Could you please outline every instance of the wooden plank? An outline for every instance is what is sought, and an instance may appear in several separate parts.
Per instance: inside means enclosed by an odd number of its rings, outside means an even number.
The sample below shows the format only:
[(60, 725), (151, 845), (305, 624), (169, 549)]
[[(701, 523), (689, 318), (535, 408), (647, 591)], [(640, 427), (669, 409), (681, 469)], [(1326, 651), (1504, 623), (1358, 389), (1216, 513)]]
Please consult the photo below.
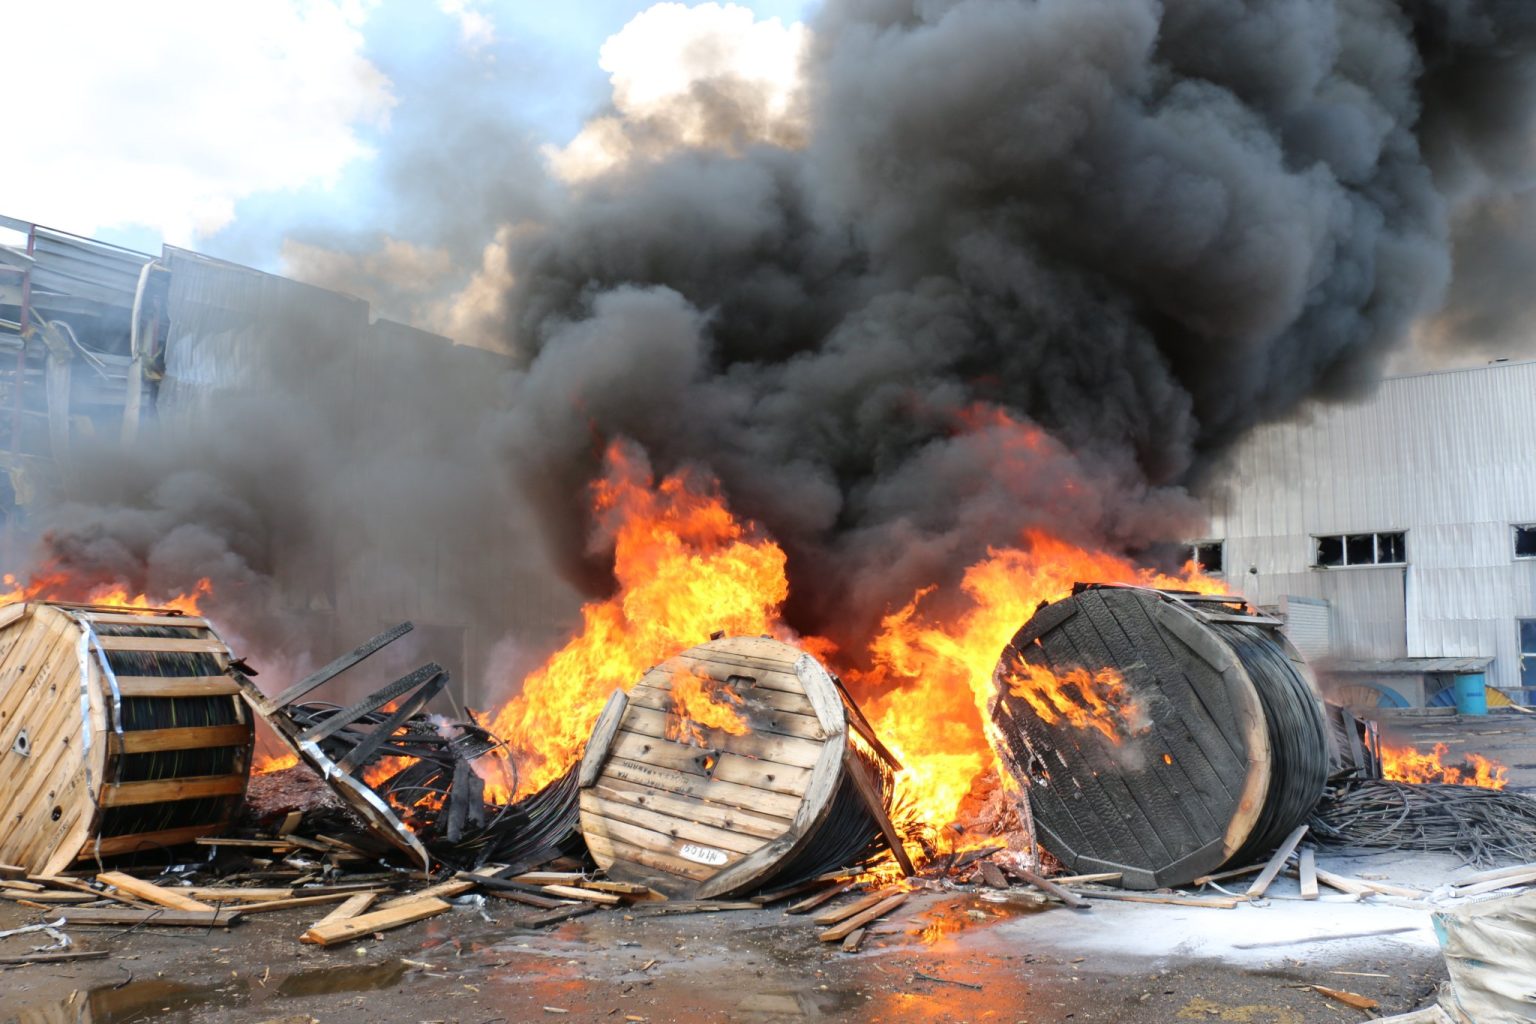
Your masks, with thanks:
[(900, 892), (832, 927), (819, 933), (818, 938), (824, 942), (841, 941), (853, 932), (897, 908), (907, 900), (909, 893)]
[(670, 815), (625, 803), (608, 801), (598, 794), (589, 791), (581, 794), (581, 808), (583, 812), (647, 829), (682, 841), (695, 843), (745, 855), (762, 847), (768, 840), (689, 820), (685, 817)]
[(1318, 880), (1322, 883), (1343, 892), (1358, 895), (1376, 893), (1410, 899), (1414, 899), (1423, 896), (1423, 891), (1371, 880), (1350, 878), (1327, 871), (1319, 866), (1315, 869)]
[(117, 676), (119, 693), (123, 697), (192, 697), (236, 695), (240, 692), (237, 683), (228, 676), (184, 677)]
[(833, 885), (786, 908), (784, 913), (791, 914), (801, 914), (806, 913), (837, 897), (855, 888), (858, 883), (850, 881)]
[(357, 664), (412, 630), (414, 625), (410, 622), (403, 622), (377, 635), (346, 654), (341, 656), (292, 685), (270, 701), (266, 702), (264, 714), (269, 714), (273, 709), (284, 706), (293, 702), (337, 675)]
[(866, 928), (861, 927), (856, 929), (852, 932), (843, 940), (842, 947), (843, 952), (852, 953), (857, 951), (866, 933)]
[(916, 874), (915, 868), (904, 846), (903, 840), (889, 817), (881, 791), (870, 775), (868, 767), (860, 756), (850, 747), (845, 747), (843, 761), (845, 771), (854, 784), (857, 792), (879, 827), (889, 848), (907, 878)]
[(1100, 890), (1078, 889), (1074, 891), (1077, 895), (1091, 899), (1099, 899), (1115, 901), (1149, 903), (1220, 909), (1233, 909), (1245, 900), (1237, 898), (1217, 897), (1200, 897), (1181, 894), (1159, 894), (1147, 892), (1114, 891)]
[(1300, 850), (1299, 872), (1300, 895), (1303, 900), (1315, 900), (1319, 898), (1318, 880), (1316, 872), (1315, 851), (1312, 846), (1305, 846)]
[[(807, 704), (802, 712), (781, 710), (768, 707), (760, 703), (756, 705), (747, 704), (743, 712), (754, 731), (792, 735), (815, 740), (824, 739), (827, 735)], [(643, 707), (664, 713), (672, 713), (674, 706), (669, 693), (651, 687), (637, 686), (628, 693), (629, 708)]]
[(1084, 874), (1057, 876), (1050, 880), (1058, 885), (1082, 884), (1104, 882), (1117, 882), (1121, 880), (1123, 874), (1119, 872), (1102, 872)]
[(763, 791), (689, 773), (680, 772), (625, 758), (611, 758), (604, 770), (604, 779), (612, 778), (672, 793), (792, 820), (798, 811), (801, 801), (791, 796)]
[(1250, 899), (1258, 899), (1262, 898), (1308, 830), (1308, 825), (1302, 824), (1294, 829), (1279, 846), (1266, 864), (1263, 870), (1250, 886), (1245, 895)]
[(172, 728), (127, 731), (121, 734), (114, 732), (108, 734), (108, 745), (113, 754), (130, 754), (246, 745), (251, 740), (252, 730), (249, 725), (234, 724), (232, 725)]
[(409, 894), (393, 898), (379, 904), (377, 911), (391, 910), (418, 900), (429, 898), (449, 899), (463, 894), (476, 887), (478, 881), (460, 878), (455, 879), (436, 884)]
[[(743, 858), (741, 853), (692, 842), (647, 828), (620, 821), (602, 815), (583, 813), (582, 826), (584, 834), (599, 831), (604, 835), (621, 840), (631, 845), (684, 862), (707, 867), (711, 875)], [(697, 851), (694, 856), (684, 856), (684, 849), (692, 848)]]
[(1458, 888), (1467, 887), (1485, 882), (1522, 874), (1536, 869), (1536, 862), (1494, 869), (1488, 869), (1467, 875), (1450, 883), (1451, 887)]
[(622, 689), (613, 691), (602, 709), (582, 756), (578, 782), (579, 788), (586, 789), (596, 784), (609, 754), (610, 747), (627, 715), (628, 697)]
[(106, 857), (185, 844), (219, 830), (223, 824), (186, 826), (152, 832), (131, 834), (100, 839), (91, 842), (81, 853), (82, 858), (99, 853), (100, 857)]
[(228, 909), (216, 909), (211, 912), (196, 912), (156, 908), (148, 910), (109, 908), (62, 908), (58, 912), (69, 925), (96, 926), (123, 926), (134, 925), (184, 927), (229, 927), (240, 919), (240, 911)]
[(232, 796), (241, 794), (245, 791), (246, 775), (204, 776), (151, 781), (111, 784), (104, 787), (99, 802), (102, 807), (136, 806), (166, 801), (192, 799), (216, 796)]
[[(751, 724), (752, 731), (742, 735), (733, 735), (719, 729), (700, 728), (707, 746), (758, 759), (804, 768), (813, 767), (823, 741), (800, 736), (781, 734), (759, 728), (754, 720)], [(624, 715), (623, 730), (629, 733), (663, 739), (668, 739), (668, 726), (673, 723), (674, 716), (648, 708), (634, 706)]]
[(369, 892), (363, 892), (351, 895), (338, 907), (317, 921), (313, 927), (351, 919), (360, 915), (377, 899), (377, 893)]
[(1200, 887), (1211, 883), (1258, 873), (1264, 869), (1265, 864), (1259, 863), (1196, 877), (1190, 884), (1195, 887)]
[(1044, 878), (1026, 868), (1004, 865), (1004, 870), (1049, 896), (1053, 896), (1074, 909), (1091, 909), (1091, 905), (1085, 900), (1071, 891), (1054, 882)]
[(594, 829), (589, 831), (584, 829), (583, 835), (591, 852), (599, 862), (611, 865), (607, 870), (611, 874), (622, 872), (626, 863), (663, 872), (674, 877), (690, 879), (698, 883), (713, 877), (717, 869), (706, 865), (689, 862), (631, 844)]
[(206, 903), (247, 902), (264, 902), (274, 900), (291, 898), (295, 890), (290, 887), (259, 887), (243, 888), (228, 886), (188, 886), (175, 890), (192, 898)]
[(607, 804), (624, 804), (645, 808), (676, 817), (680, 816), (714, 827), (769, 840), (782, 835), (792, 823), (789, 819), (754, 813), (736, 807), (714, 804), (703, 800), (691, 799), (605, 777), (592, 791)]
[(1530, 868), (1524, 872), (1488, 880), (1475, 884), (1461, 887), (1454, 890), (1454, 894), (1459, 897), (1470, 897), (1507, 888), (1526, 886), (1536, 882), (1536, 868)]
[(127, 612), (83, 611), (83, 617), (93, 624), (124, 625), (151, 627), (162, 626), (169, 627), (207, 629), (211, 628), (211, 623), (205, 618), (195, 616), (163, 615), (150, 613), (138, 614)]
[(243, 915), (330, 903), (343, 902), (359, 895), (377, 895), (377, 893), (369, 894), (360, 894), (344, 892), (294, 897), (240, 905), (235, 908)]
[(440, 899), (425, 897), (398, 905), (390, 909), (381, 909), (346, 919), (316, 924), (306, 931), (301, 941), (326, 947), (406, 925), (448, 911), (451, 905)]
[[(754, 718), (760, 714), (775, 712), (800, 715), (816, 718), (814, 707), (804, 693), (792, 693), (774, 690), (749, 689), (741, 694), (744, 715)], [(629, 702), (665, 712), (671, 712), (676, 708), (670, 689), (642, 682), (628, 692)]]
[(623, 902), (618, 894), (601, 892), (573, 886), (551, 884), (543, 887), (545, 892), (555, 897), (580, 901), (606, 906), (614, 906)]
[(140, 900), (176, 910), (196, 912), (213, 912), (215, 907), (187, 896), (119, 871), (110, 871), (97, 874), (96, 880)]
[(97, 641), (106, 652), (195, 653), (228, 654), (228, 648), (223, 642), (214, 637), (194, 639), (122, 636), (98, 636)]
[(824, 912), (813, 919), (814, 923), (821, 925), (829, 925), (842, 921), (876, 905), (891, 895), (890, 890), (886, 889), (869, 894), (853, 903)]

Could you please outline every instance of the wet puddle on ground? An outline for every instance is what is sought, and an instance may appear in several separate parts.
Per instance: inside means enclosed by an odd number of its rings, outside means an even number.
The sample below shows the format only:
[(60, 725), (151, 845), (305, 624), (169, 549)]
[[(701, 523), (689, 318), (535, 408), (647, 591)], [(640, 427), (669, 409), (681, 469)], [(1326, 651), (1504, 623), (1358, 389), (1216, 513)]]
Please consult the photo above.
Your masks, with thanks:
[(1008, 896), (998, 900), (970, 897), (939, 903), (907, 918), (905, 925), (898, 931), (892, 929), (891, 934), (902, 934), (915, 937), (923, 944), (930, 946), (970, 929), (995, 925), (1002, 922), (1041, 913), (1049, 909), (1049, 903), (1020, 896)]
[[(18, 1024), (61, 1024), (66, 1021), (96, 1024), (123, 1024), (179, 1017), (202, 1010), (233, 1008), (251, 1002), (256, 989), (245, 977), (208, 985), (193, 985), (160, 978), (99, 986), (89, 990), (77, 990), (65, 998), (36, 1004), (0, 1019)], [(398, 986), (411, 966), (400, 959), (373, 964), (339, 966), (300, 971), (279, 979), (268, 979), (262, 997), (280, 999), (382, 990)]]

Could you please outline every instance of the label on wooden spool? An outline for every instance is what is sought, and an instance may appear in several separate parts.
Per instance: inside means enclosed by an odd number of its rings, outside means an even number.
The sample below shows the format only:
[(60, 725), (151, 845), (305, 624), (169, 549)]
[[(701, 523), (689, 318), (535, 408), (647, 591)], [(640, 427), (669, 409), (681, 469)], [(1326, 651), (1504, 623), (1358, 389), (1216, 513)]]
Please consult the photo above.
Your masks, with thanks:
[(723, 851), (690, 843), (684, 843), (678, 851), (681, 857), (694, 862), (714, 866), (723, 866), (728, 860), (727, 854)]

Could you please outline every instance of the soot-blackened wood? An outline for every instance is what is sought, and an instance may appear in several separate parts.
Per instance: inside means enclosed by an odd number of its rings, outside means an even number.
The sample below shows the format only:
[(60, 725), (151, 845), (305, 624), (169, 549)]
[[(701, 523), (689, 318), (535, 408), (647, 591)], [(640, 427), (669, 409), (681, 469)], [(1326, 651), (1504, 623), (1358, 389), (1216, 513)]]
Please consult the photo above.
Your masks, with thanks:
[(379, 634), (296, 683), (269, 701), (265, 701), (268, 710), (285, 706), (292, 703), (346, 670), (359, 663), (413, 629), (413, 623), (406, 621)]
[[(1243, 671), (1234, 659), (1194, 651), (1159, 620), (1158, 614), (1186, 616), (1193, 631), (1205, 628), (1183, 607), (1156, 608), (1166, 597), (1134, 588), (1086, 588), (1067, 600), (1040, 609), (1003, 653), (993, 717), (1002, 735), (1005, 759), (1028, 793), (1042, 844), (1074, 871), (1120, 871), (1127, 888), (1152, 888), (1179, 883), (1216, 869), (1228, 858), (1251, 811), (1252, 773), (1267, 767), (1262, 751), (1253, 751), (1251, 709), (1232, 678)], [(1113, 714), (1115, 738), (1062, 717), (1048, 723), (1021, 697), (1010, 692), (1005, 673), (1018, 657), (1063, 677), (1074, 669), (1113, 669), (1124, 680), (1124, 710)], [(1067, 683), (1064, 693), (1082, 703), (1080, 692)]]

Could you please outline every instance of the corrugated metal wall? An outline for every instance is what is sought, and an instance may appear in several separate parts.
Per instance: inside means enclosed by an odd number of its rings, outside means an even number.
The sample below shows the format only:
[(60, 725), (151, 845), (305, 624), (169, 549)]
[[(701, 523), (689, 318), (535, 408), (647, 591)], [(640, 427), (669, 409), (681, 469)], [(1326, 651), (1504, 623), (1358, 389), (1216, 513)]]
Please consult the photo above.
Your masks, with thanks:
[[(1208, 493), (1212, 536), (1226, 539), (1225, 568), (1234, 585), (1257, 603), (1276, 605), (1288, 594), (1330, 601), (1333, 653), (1346, 658), (1493, 656), (1491, 684), (1518, 687), (1517, 618), (1536, 618), (1536, 560), (1515, 559), (1512, 524), (1536, 522), (1536, 364), (1527, 361), (1386, 380), (1372, 398), (1357, 404), (1316, 408), (1303, 418), (1257, 430), (1232, 453)], [(1313, 536), (1400, 530), (1407, 533), (1407, 566), (1313, 569)]]

